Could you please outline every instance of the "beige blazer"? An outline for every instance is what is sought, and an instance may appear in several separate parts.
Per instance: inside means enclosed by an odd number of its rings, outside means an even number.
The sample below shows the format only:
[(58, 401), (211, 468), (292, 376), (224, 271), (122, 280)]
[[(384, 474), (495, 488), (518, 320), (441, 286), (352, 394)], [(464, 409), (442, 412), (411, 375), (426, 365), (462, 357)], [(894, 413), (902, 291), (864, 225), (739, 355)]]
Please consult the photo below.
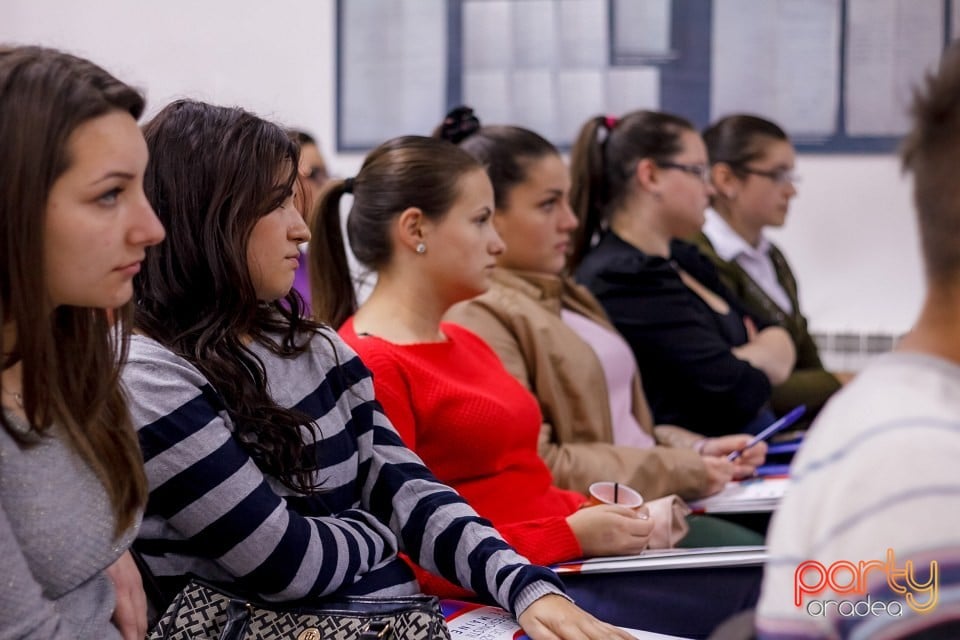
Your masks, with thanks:
[(608, 392), (602, 366), (594, 350), (563, 322), (560, 314), (562, 307), (581, 314), (614, 330), (597, 301), (585, 288), (566, 278), (496, 269), (491, 289), (481, 296), (453, 307), (444, 319), (462, 325), (477, 333), (497, 352), (507, 369), (538, 398), (544, 418), (539, 440), (539, 453), (552, 470), (557, 486), (585, 493), (591, 482), (606, 480), (628, 484), (650, 499), (674, 493), (688, 499), (700, 496), (707, 486), (707, 472), (699, 455), (690, 447), (703, 436), (675, 426), (655, 426), (641, 386), (639, 372), (633, 381), (633, 411), (640, 425), (660, 444), (650, 450), (614, 445)]

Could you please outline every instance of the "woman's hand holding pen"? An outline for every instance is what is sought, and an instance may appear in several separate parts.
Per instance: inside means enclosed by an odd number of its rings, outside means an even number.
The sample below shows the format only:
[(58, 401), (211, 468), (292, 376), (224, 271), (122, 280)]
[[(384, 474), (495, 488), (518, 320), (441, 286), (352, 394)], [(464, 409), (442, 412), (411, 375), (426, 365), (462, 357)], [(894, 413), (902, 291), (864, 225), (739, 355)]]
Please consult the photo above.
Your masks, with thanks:
[(708, 455), (703, 455), (702, 460), (707, 472), (707, 477), (708, 481), (707, 486), (701, 497), (706, 497), (719, 492), (734, 478), (735, 464), (724, 457)]
[(707, 438), (700, 449), (703, 456), (708, 457), (714, 457), (726, 459), (728, 455), (736, 451), (741, 451), (740, 456), (735, 461), (730, 463), (732, 479), (739, 479), (754, 475), (756, 468), (764, 463), (767, 451), (767, 443), (759, 442), (745, 449), (744, 448), (753, 437), (748, 434), (734, 434), (730, 435), (712, 438)]
[[(701, 450), (702, 455), (725, 457), (734, 452), (742, 450), (737, 462), (748, 467), (757, 467), (764, 463), (767, 451), (767, 443), (759, 442), (746, 449), (742, 449), (754, 438), (749, 434), (734, 434), (720, 437), (707, 438)], [(754, 473), (751, 469), (750, 474)]]

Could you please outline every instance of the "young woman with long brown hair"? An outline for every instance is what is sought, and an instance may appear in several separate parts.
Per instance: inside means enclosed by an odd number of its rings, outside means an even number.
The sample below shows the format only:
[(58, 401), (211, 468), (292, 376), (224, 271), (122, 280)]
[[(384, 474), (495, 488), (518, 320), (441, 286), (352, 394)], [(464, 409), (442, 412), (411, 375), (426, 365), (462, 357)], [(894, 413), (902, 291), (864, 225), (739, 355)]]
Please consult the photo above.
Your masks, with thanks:
[(151, 157), (144, 188), (170, 235), (168, 243), (150, 251), (137, 283), (136, 330), (123, 376), (144, 453), (151, 494), (137, 546), (163, 586), (172, 591), (182, 585), (188, 572), (228, 584), (231, 589), (274, 601), (295, 602), (335, 595), (391, 595), (415, 593), (419, 586), (400, 554), (514, 613), (531, 638), (628, 637), (585, 614), (566, 599), (557, 576), (524, 560), (450, 488), (440, 483), (400, 439), (376, 401), (369, 370), (331, 329), (302, 318), (300, 295), (291, 289), (299, 258), (298, 245), (311, 237), (297, 204), (298, 148), (279, 127), (243, 110), (181, 100), (164, 108), (144, 129)]
[(165, 235), (141, 188), (148, 152), (136, 121), (145, 106), (141, 95), (89, 61), (46, 48), (0, 48), (0, 146), (4, 151), (4, 165), (0, 175), (0, 352), (2, 356), (2, 406), (0, 430), (0, 637), (77, 639), (143, 638), (146, 624), (143, 591), (127, 549), (138, 528), (147, 489), (141, 457), (119, 380), (119, 368), (127, 348), (132, 281), (148, 246), (160, 242)]

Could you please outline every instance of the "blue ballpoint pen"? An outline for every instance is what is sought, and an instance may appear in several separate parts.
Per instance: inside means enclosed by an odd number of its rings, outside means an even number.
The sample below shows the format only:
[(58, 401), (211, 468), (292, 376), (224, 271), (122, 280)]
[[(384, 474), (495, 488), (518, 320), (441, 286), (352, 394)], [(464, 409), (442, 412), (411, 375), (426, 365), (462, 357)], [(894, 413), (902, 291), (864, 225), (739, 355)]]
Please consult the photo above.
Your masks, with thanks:
[(772, 423), (753, 438), (742, 448), (729, 454), (727, 458), (730, 461), (734, 461), (740, 457), (745, 450), (767, 439), (776, 433), (795, 423), (806, 411), (806, 405), (799, 405)]

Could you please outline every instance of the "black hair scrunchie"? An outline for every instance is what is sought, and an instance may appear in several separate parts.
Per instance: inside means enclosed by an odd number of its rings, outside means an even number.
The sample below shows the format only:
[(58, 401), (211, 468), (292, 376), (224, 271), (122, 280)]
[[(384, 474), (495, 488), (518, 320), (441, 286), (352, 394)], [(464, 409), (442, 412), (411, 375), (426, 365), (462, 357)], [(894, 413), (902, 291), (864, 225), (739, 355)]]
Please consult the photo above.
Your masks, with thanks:
[(451, 110), (445, 117), (441, 125), (439, 134), (441, 138), (454, 144), (458, 144), (475, 133), (480, 129), (481, 125), (472, 108), (464, 105), (461, 105)]

